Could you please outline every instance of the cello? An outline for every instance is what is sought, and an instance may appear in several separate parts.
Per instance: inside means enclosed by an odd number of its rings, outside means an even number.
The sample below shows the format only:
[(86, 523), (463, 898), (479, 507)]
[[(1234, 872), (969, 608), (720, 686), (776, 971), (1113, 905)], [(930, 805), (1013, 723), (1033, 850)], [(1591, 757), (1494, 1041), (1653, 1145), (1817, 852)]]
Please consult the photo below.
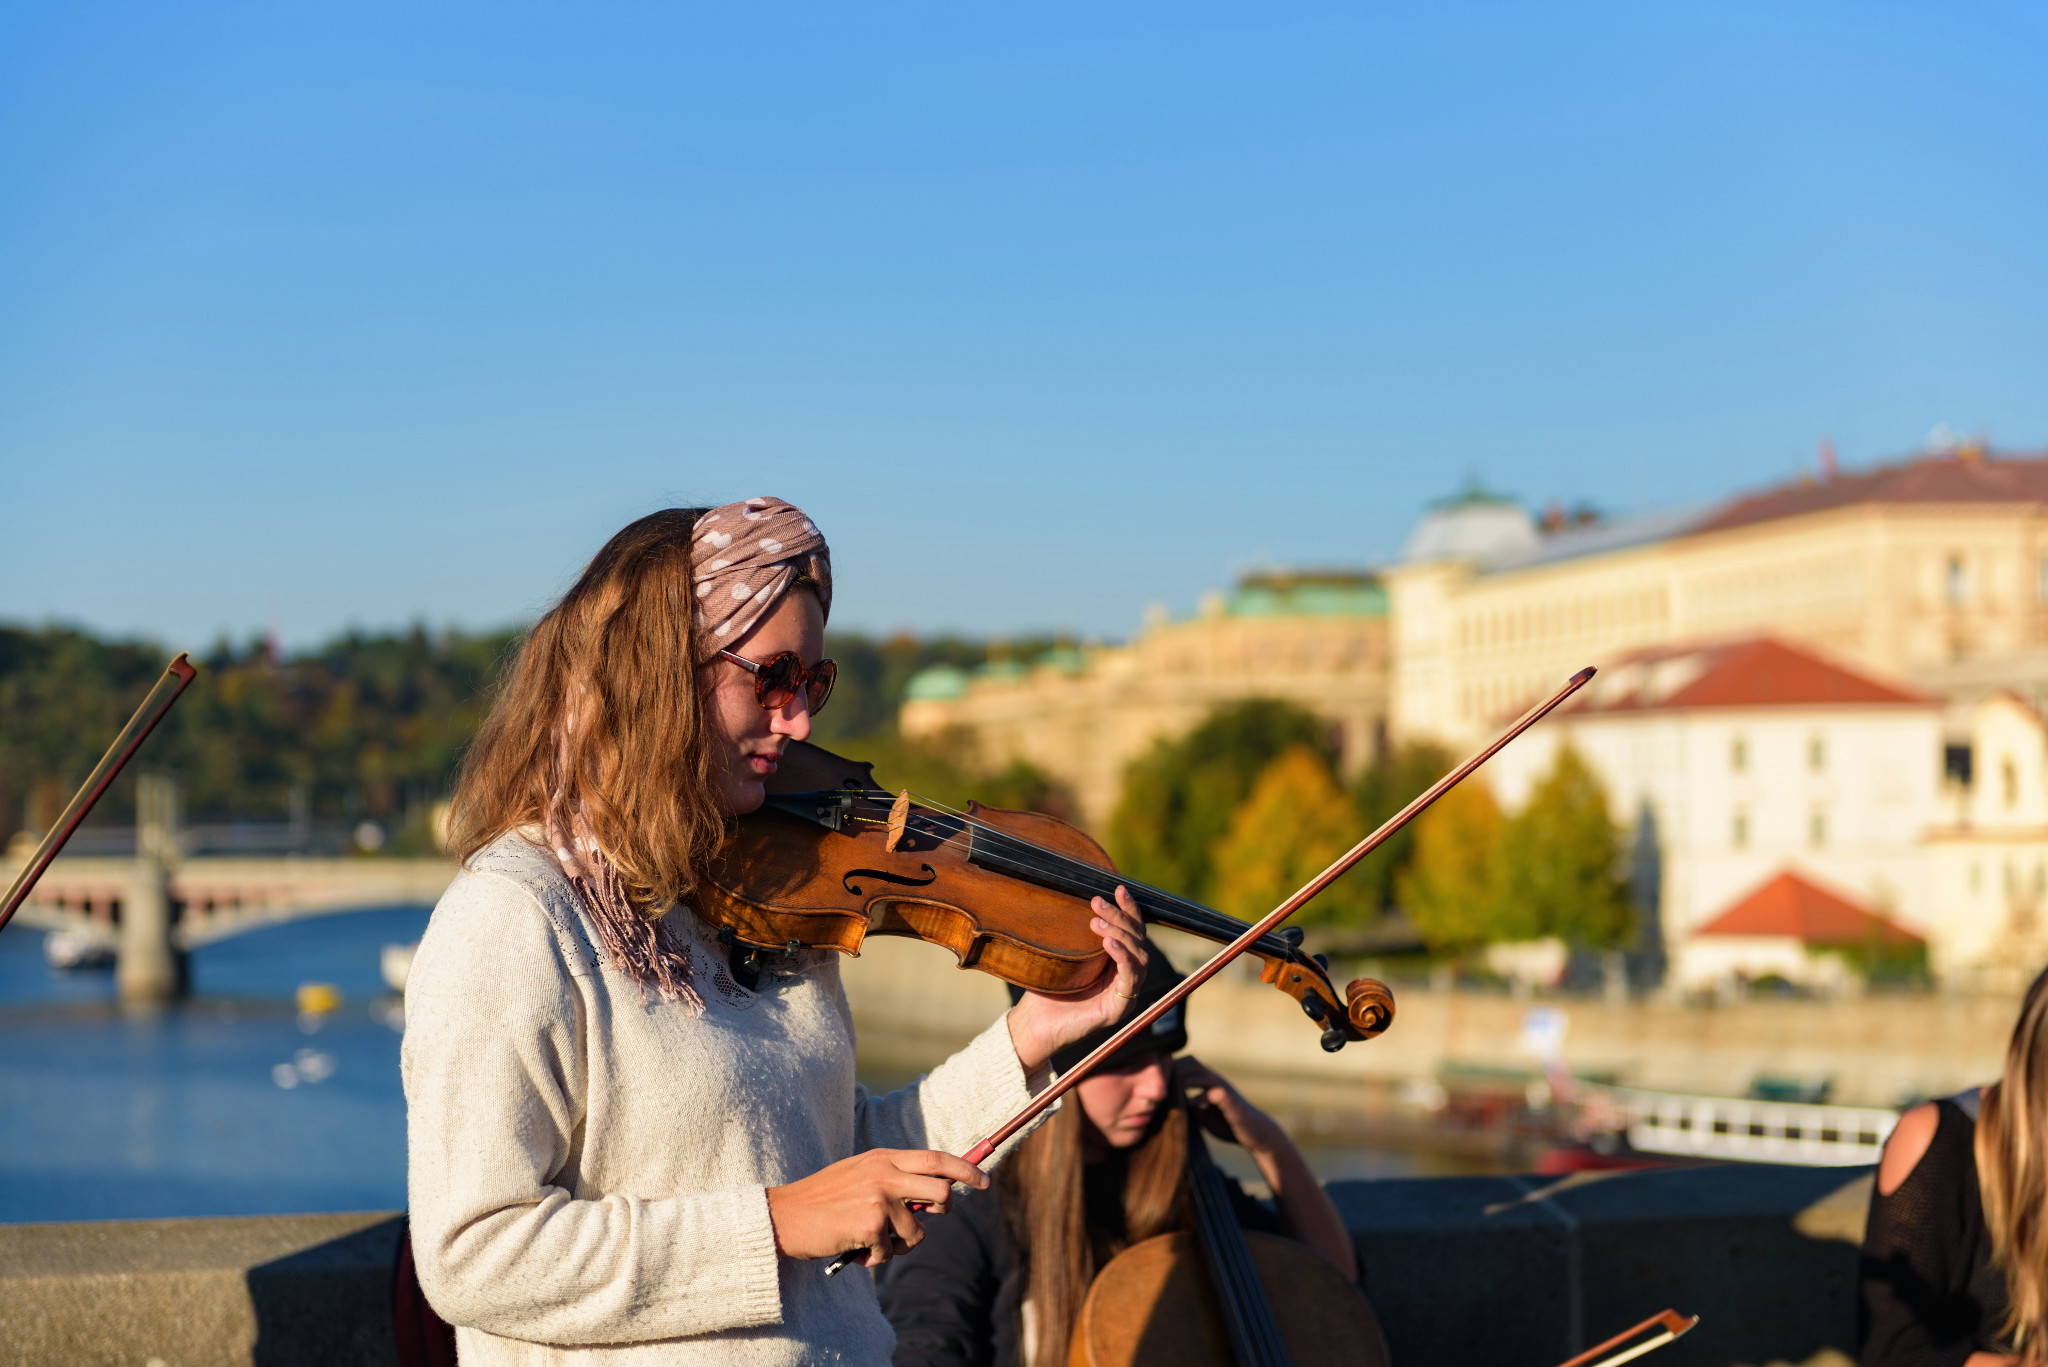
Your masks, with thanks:
[(1201, 1125), (1188, 1107), (1188, 1151), (1184, 1178), (1194, 1230), (1155, 1235), (1118, 1253), (1097, 1274), (1075, 1320), (1067, 1367), (1146, 1367), (1167, 1363), (1189, 1367), (1290, 1367), (1294, 1364), (1345, 1362), (1364, 1367), (1388, 1367), (1388, 1349), (1376, 1317), (1361, 1290), (1325, 1257), (1298, 1242), (1240, 1228), (1222, 1173), (1209, 1153)]

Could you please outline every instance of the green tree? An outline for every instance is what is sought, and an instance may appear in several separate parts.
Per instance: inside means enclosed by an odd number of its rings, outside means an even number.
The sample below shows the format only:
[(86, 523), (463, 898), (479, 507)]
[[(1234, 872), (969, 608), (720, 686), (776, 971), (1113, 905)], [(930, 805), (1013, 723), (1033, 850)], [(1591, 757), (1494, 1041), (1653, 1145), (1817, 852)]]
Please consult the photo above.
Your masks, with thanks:
[(1223, 707), (1182, 739), (1160, 742), (1127, 768), (1120, 800), (1110, 824), (1108, 844), (1121, 869), (1133, 878), (1200, 901), (1213, 897), (1212, 848), (1229, 830), (1232, 817), (1261, 774), (1289, 747), (1302, 744), (1327, 757), (1330, 731), (1325, 721), (1292, 704), (1257, 698)]
[(1502, 895), (1501, 846), (1505, 822), (1497, 802), (1483, 780), (1475, 776), (1449, 791), (1414, 823), (1416, 834), (1411, 862), (1395, 879), (1399, 903), (1426, 945), (1435, 953), (1459, 955), (1497, 940), (1532, 938), (1533, 930), (1521, 922)]
[(1535, 935), (1554, 935), (1568, 943), (1599, 949), (1621, 948), (1628, 942), (1633, 926), (1623, 875), (1620, 836), (1610, 819), (1606, 794), (1596, 775), (1574, 748), (1561, 746), (1552, 767), (1534, 788), (1522, 810), (1507, 823), (1501, 839), (1501, 890), (1519, 922), (1527, 922)]
[[(1212, 851), (1216, 908), (1246, 921), (1259, 919), (1337, 859), (1360, 838), (1355, 812), (1322, 756), (1308, 746), (1296, 744), (1269, 765), (1232, 816), (1229, 830)], [(1373, 919), (1381, 909), (1377, 891), (1353, 870), (1323, 891), (1293, 918), (1297, 924), (1361, 926)]]
[[(1450, 753), (1430, 743), (1413, 743), (1380, 754), (1361, 776), (1354, 790), (1359, 830), (1353, 841), (1376, 829), (1452, 768)], [(1412, 858), (1417, 826), (1412, 822), (1362, 861), (1353, 873), (1370, 888), (1376, 906), (1383, 909), (1394, 903), (1397, 879)]]

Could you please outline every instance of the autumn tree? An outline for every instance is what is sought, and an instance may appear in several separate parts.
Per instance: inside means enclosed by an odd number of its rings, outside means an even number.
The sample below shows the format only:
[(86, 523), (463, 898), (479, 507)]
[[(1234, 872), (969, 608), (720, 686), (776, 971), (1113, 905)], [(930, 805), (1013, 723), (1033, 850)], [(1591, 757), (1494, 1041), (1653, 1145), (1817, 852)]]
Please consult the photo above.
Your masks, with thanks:
[(1291, 746), (1302, 745), (1319, 754), (1328, 751), (1328, 723), (1293, 704), (1256, 698), (1220, 708), (1192, 732), (1177, 740), (1163, 740), (1127, 768), (1120, 800), (1109, 827), (1109, 844), (1121, 870), (1132, 878), (1205, 902), (1213, 897), (1212, 849), (1229, 830), (1234, 814), (1265, 770)]
[[(1352, 844), (1393, 816), (1453, 767), (1449, 752), (1427, 742), (1407, 744), (1381, 753), (1361, 775), (1354, 789), (1357, 829)], [(1393, 902), (1398, 875), (1408, 866), (1413, 854), (1416, 826), (1412, 823), (1396, 833), (1357, 866), (1353, 873), (1369, 888), (1376, 907), (1385, 908)]]
[(1515, 919), (1531, 927), (1533, 935), (1555, 936), (1571, 944), (1600, 949), (1622, 948), (1631, 936), (1633, 920), (1628, 903), (1619, 833), (1610, 819), (1607, 796), (1597, 776), (1572, 746), (1561, 746), (1551, 768), (1533, 789), (1521, 811), (1505, 825), (1500, 842), (1500, 893), (1515, 909)]
[[(1247, 922), (1263, 916), (1334, 861), (1360, 839), (1356, 812), (1322, 756), (1309, 746), (1296, 743), (1265, 768), (1231, 818), (1228, 832), (1213, 846), (1214, 906)], [(1303, 908), (1293, 921), (1305, 925), (1364, 925), (1378, 914), (1381, 904), (1377, 890), (1354, 870), (1346, 874)]]
[(1395, 880), (1399, 904), (1429, 949), (1439, 954), (1462, 955), (1493, 941), (1532, 938), (1535, 932), (1502, 896), (1501, 846), (1505, 820), (1484, 779), (1474, 777), (1452, 789), (1416, 820), (1412, 860)]

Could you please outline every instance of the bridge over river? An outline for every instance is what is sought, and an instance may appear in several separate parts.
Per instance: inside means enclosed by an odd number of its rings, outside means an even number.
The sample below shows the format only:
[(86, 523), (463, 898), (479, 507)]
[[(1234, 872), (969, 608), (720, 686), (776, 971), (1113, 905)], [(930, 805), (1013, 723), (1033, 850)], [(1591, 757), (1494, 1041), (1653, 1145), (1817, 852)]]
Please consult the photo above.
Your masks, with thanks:
[[(74, 934), (115, 951), (122, 994), (127, 1000), (160, 1000), (182, 991), (182, 956), (191, 949), (265, 926), (309, 917), (435, 902), (456, 874), (453, 858), (292, 856), (272, 857), (145, 855), (138, 857), (64, 856), (53, 862), (12, 924)], [(18, 844), (0, 862), (0, 887), (17, 876), (29, 852)]]

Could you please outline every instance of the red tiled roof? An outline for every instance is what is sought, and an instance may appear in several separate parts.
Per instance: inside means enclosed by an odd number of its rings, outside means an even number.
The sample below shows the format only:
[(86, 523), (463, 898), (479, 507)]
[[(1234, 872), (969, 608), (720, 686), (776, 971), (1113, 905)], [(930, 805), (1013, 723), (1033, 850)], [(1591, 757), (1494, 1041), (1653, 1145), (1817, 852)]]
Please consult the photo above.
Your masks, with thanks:
[(1998, 459), (1979, 449), (1925, 457), (1900, 465), (1838, 475), (1823, 481), (1807, 481), (1733, 499), (1687, 530), (1689, 534), (1700, 534), (1863, 503), (1931, 504), (2048, 502), (2048, 456)]
[(1880, 682), (1774, 638), (1760, 637), (1708, 645), (1654, 648), (1625, 655), (1603, 667), (1591, 686), (1565, 709), (1579, 714), (1716, 708), (1833, 705), (1932, 706), (1933, 700)]
[(1701, 936), (1791, 936), (1809, 945), (1830, 946), (1859, 945), (1874, 941), (1891, 945), (1921, 943), (1921, 938), (1900, 926), (1810, 882), (1788, 868), (1742, 898), (1694, 933)]

